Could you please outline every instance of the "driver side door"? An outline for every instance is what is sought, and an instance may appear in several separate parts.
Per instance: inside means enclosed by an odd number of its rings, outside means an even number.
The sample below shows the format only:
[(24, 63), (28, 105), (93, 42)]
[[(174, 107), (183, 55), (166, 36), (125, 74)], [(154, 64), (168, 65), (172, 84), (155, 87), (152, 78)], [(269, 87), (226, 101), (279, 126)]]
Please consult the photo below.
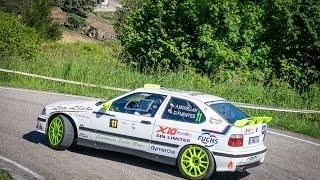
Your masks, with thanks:
[(96, 132), (92, 132), (90, 136), (92, 140), (119, 146), (138, 150), (147, 151), (149, 147), (150, 141), (152, 134), (155, 121), (154, 117), (166, 96), (157, 94), (140, 92), (130, 94), (112, 102), (111, 106), (109, 110), (104, 112), (99, 112), (96, 114), (96, 118), (91, 124), (91, 128), (97, 130)]

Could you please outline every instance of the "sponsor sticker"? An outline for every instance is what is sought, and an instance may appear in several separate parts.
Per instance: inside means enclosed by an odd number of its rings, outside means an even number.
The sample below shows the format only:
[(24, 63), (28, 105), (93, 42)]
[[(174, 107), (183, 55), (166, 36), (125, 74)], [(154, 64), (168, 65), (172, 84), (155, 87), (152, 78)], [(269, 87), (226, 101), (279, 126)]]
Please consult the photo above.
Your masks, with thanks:
[(43, 127), (42, 127), (41, 123), (37, 122), (36, 128), (39, 130), (43, 130)]
[(87, 115), (76, 113), (72, 113), (72, 117), (73, 116), (80, 118), (86, 119), (90, 119), (93, 118), (89, 115)]
[(208, 132), (205, 132), (201, 134), (198, 138), (199, 141), (204, 145), (206, 146), (204, 147), (211, 147), (218, 143), (218, 138), (214, 135), (213, 134)]
[(143, 144), (139, 142), (126, 139), (112, 137), (101, 135), (97, 135), (95, 140), (102, 141), (110, 143), (109, 142), (120, 144), (126, 146), (131, 146), (140, 148), (145, 146)]
[(233, 163), (231, 159), (229, 160), (228, 160), (227, 164), (227, 168), (231, 170), (233, 167)]
[(79, 132), (79, 137), (85, 138), (89, 138), (87, 134), (82, 132)]
[(163, 134), (175, 135), (177, 131), (177, 128), (166, 127), (164, 126), (159, 126), (159, 129), (157, 131), (158, 134), (159, 132)]
[(199, 123), (201, 122), (202, 114), (202, 112), (198, 111), (196, 115), (196, 122)]
[(159, 129), (157, 131), (156, 137), (164, 139), (179, 141), (184, 142), (190, 142), (190, 140), (191, 134), (186, 131), (183, 131), (179, 130), (176, 128), (161, 126), (159, 126)]
[(67, 107), (60, 105), (58, 106), (53, 108), (53, 110), (58, 111), (64, 111), (68, 110), (79, 111), (91, 111), (92, 109), (91, 107), (81, 106), (83, 105), (78, 105), (71, 107)]
[(116, 142), (116, 138), (105, 136), (99, 134), (99, 135), (96, 136), (96, 140), (101, 141)]
[(177, 105), (170, 103), (167, 112), (175, 116), (178, 116), (188, 118), (195, 119), (197, 123), (201, 121), (202, 114), (198, 109), (191, 106), (185, 106), (177, 104)]
[(212, 125), (213, 124), (217, 125), (222, 123), (224, 121), (220, 119), (216, 119), (212, 117), (209, 119), (209, 121)]
[(244, 135), (252, 134), (258, 131), (258, 128), (257, 127), (251, 128), (253, 127), (247, 127), (249, 128), (245, 128), (243, 131)]
[(72, 110), (86, 111), (90, 111), (93, 109), (91, 107), (87, 107), (79, 105), (78, 105), (68, 108)]
[(175, 154), (175, 150), (170, 149), (156, 146), (154, 145), (152, 145), (151, 148), (151, 150), (157, 152), (161, 152), (171, 154)]
[(59, 106), (52, 108), (53, 110), (58, 111), (62, 111), (67, 110), (67, 107), (59, 105)]
[(251, 156), (247, 158), (247, 161), (253, 161), (258, 159), (258, 156), (256, 154), (255, 156)]

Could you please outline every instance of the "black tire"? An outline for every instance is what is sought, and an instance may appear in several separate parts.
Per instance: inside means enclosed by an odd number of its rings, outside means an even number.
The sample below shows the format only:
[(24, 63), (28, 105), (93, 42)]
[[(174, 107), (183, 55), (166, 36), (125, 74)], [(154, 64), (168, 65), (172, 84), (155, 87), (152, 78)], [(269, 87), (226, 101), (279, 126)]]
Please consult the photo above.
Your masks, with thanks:
[[(209, 179), (213, 174), (215, 170), (215, 163), (214, 158), (211, 152), (210, 152), (205, 148), (201, 146), (197, 145), (188, 145), (184, 147), (183, 147), (180, 152), (178, 158), (177, 164), (180, 172), (183, 177), (187, 179), (193, 179), (191, 180), (200, 179)], [(205, 155), (204, 156), (202, 159), (205, 158), (205, 160), (204, 161), (209, 163), (210, 164), (206, 165), (207, 169), (205, 170), (201, 170), (204, 172), (200, 173), (200, 171), (198, 176), (192, 176), (187, 174), (189, 173), (186, 173), (183, 167), (184, 165), (184, 167), (188, 166), (188, 162), (186, 162), (183, 164), (182, 165), (183, 161), (181, 160), (186, 160), (186, 157), (184, 157), (188, 154), (191, 156), (189, 152), (189, 149), (193, 151), (195, 149), (197, 150), (195, 151), (201, 153), (201, 156)], [(201, 164), (202, 160), (199, 163), (199, 159), (195, 159), (191, 158), (189, 159), (194, 159), (190, 161), (193, 161), (198, 162), (198, 167), (200, 168), (199, 164), (200, 164)], [(194, 169), (190, 171), (195, 171), (195, 169)], [(203, 153), (207, 154), (206, 155), (202, 154)], [(203, 168), (201, 166), (201, 169), (205, 169)], [(195, 165), (197, 164), (192, 164)]]
[[(53, 117), (50, 122), (48, 126), (47, 137), (48, 143), (51, 148), (57, 150), (64, 150), (68, 148), (73, 144), (74, 138), (74, 129), (69, 119), (63, 115), (58, 115), (54, 117)], [(59, 138), (59, 141), (57, 141), (53, 142), (49, 137), (52, 130), (51, 128), (50, 130), (51, 124), (54, 126), (52, 123), (55, 121), (60, 121), (62, 124), (63, 129), (62, 130), (62, 137)], [(53, 137), (52, 135), (51, 138)]]

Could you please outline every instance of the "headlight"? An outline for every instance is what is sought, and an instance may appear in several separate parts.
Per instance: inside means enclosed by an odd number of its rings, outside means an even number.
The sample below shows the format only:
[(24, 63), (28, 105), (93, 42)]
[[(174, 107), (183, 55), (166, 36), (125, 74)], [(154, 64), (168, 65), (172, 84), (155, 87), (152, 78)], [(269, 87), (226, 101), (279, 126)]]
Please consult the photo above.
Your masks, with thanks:
[(42, 113), (42, 115), (46, 115), (46, 108), (43, 108), (41, 115)]

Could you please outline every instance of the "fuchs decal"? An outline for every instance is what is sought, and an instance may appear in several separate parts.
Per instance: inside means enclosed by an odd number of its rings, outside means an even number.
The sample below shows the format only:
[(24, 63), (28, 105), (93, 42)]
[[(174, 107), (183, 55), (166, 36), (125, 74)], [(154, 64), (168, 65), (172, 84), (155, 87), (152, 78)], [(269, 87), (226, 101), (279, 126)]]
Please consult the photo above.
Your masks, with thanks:
[(199, 141), (204, 145), (206, 146), (204, 147), (211, 147), (218, 143), (218, 138), (214, 135), (208, 132), (204, 132), (206, 133), (202, 133), (198, 138)]

